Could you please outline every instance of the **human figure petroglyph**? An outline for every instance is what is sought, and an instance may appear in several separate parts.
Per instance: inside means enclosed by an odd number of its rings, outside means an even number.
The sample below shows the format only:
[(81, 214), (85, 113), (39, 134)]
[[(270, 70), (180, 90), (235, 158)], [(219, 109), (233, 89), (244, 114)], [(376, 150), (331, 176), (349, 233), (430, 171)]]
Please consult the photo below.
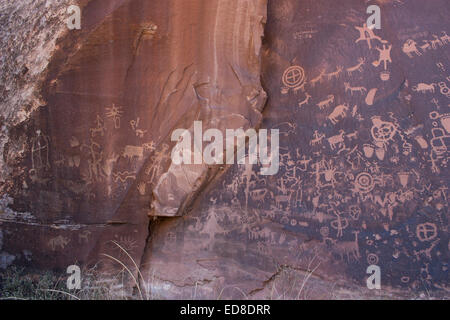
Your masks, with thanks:
[(412, 55), (415, 54), (418, 56), (422, 56), (422, 53), (418, 50), (417, 46), (417, 42), (411, 39), (410, 39), (406, 41), (402, 48), (402, 51), (406, 54), (411, 58), (415, 57)]
[(313, 96), (309, 95), (309, 93), (306, 93), (306, 98), (298, 104), (299, 108), (304, 107), (302, 106), (307, 105), (312, 97)]
[(414, 250), (414, 255), (419, 262), (421, 255), (425, 255), (427, 258), (431, 260), (432, 258), (431, 253), (432, 251), (437, 245), (440, 241), (440, 239), (436, 239), (431, 245), (431, 246), (426, 249), (420, 250)]
[(145, 151), (152, 152), (155, 150), (156, 150), (156, 144), (152, 141), (153, 142), (145, 143), (141, 146), (143, 147)]
[(363, 66), (365, 65), (366, 59), (364, 58), (358, 58), (358, 64), (352, 67), (346, 69), (347, 72), (349, 76), (352, 76), (354, 72), (358, 71), (358, 72), (362, 73), (364, 70)]
[(255, 181), (252, 181), (252, 178), (258, 179), (258, 177), (254, 171), (253, 169), (253, 165), (251, 164), (246, 164), (245, 163), (243, 172), (241, 177), (240, 178), (241, 183), (245, 185), (244, 190), (245, 195), (246, 199), (246, 209), (248, 206), (248, 202), (250, 195), (250, 188), (255, 185)]
[(152, 158), (153, 161), (151, 165), (146, 169), (145, 173), (149, 176), (150, 176), (150, 181), (153, 181), (154, 178), (158, 176), (160, 171), (163, 170), (162, 167), (162, 162), (171, 156), (167, 154), (168, 149), (169, 151), (169, 147), (167, 144), (163, 144), (162, 147), (161, 151), (156, 152)]
[(300, 160), (298, 160), (297, 164), (299, 165), (298, 169), (303, 172), (306, 172), (308, 169), (308, 164), (312, 162), (312, 158), (307, 158), (304, 154)]
[(344, 104), (336, 107), (332, 113), (328, 116), (328, 118), (333, 124), (337, 124), (338, 123), (340, 118), (345, 118), (347, 115), (348, 110), (349, 112), (349, 108), (348, 104)]
[(135, 133), (137, 137), (141, 138), (145, 137), (144, 136), (147, 132), (147, 130), (145, 130), (139, 129), (140, 120), (139, 116), (136, 120), (132, 120), (130, 121), (130, 125), (133, 130)]
[(336, 219), (330, 222), (331, 227), (336, 230), (337, 230), (337, 237), (343, 237), (343, 230), (347, 228), (349, 225), (348, 219), (346, 218), (342, 218), (340, 214), (333, 209), (329, 209), (328, 212), (329, 213), (331, 212), (335, 215)]
[(437, 227), (435, 223), (426, 222), (428, 223), (423, 223), (418, 225), (416, 228), (416, 235), (418, 239), (422, 242), (431, 241), (433, 240), (438, 236)]
[(367, 90), (365, 87), (352, 87), (349, 82), (344, 82), (345, 90), (346, 94), (349, 90), (352, 96), (354, 92), (358, 92), (362, 94), (363, 94), (368, 91)]
[(318, 129), (317, 131), (316, 129), (313, 135), (313, 139), (310, 141), (310, 145), (312, 146), (316, 146), (322, 144), (324, 137), (325, 139), (325, 134), (319, 133)]
[(438, 85), (434, 83), (428, 84), (424, 83), (420, 83), (416, 86), (412, 87), (412, 90), (415, 92), (425, 93), (429, 92), (431, 93), (435, 93), (435, 86), (437, 86)]
[(330, 106), (331, 106), (332, 102), (333, 104), (335, 100), (335, 96), (333, 95), (328, 95), (327, 99), (324, 100), (317, 104), (317, 105), (321, 111), (322, 110)]
[(92, 183), (104, 177), (104, 175), (101, 164), (103, 160), (103, 152), (101, 148), (100, 144), (91, 139), (90, 141), (90, 145), (84, 144), (80, 147), (81, 152), (84, 149), (88, 149), (90, 157), (88, 161), (89, 167), (88, 172), (89, 174), (87, 178), (88, 179), (88, 183)]
[(97, 125), (96, 128), (92, 128), (90, 129), (91, 137), (94, 138), (98, 134), (103, 137), (105, 134), (106, 128), (104, 125), (103, 119), (98, 115), (97, 116), (96, 121)]
[(387, 70), (387, 62), (392, 63), (391, 55), (392, 45), (389, 45), (383, 44), (383, 48), (382, 49), (378, 47), (376, 48), (379, 53), (379, 58), (378, 60), (373, 62), (372, 65), (376, 67), (378, 67), (382, 62), (384, 65), (384, 70)]
[(363, 26), (364, 27), (355, 27), (355, 29), (359, 31), (360, 35), (358, 39), (354, 42), (357, 43), (361, 41), (367, 41), (367, 42), (369, 49), (372, 49), (372, 40), (377, 40), (381, 42), (382, 42), (382, 39), (380, 37), (376, 36), (373, 30), (373, 29), (367, 27), (367, 26), (366, 22)]
[(31, 154), (32, 165), (32, 169), (34, 169), (37, 171), (41, 169), (46, 169), (50, 168), (49, 154), (50, 144), (50, 138), (47, 136), (42, 134), (41, 129), (36, 131), (37, 136), (32, 139)]
[(106, 107), (106, 116), (113, 119), (115, 129), (120, 129), (121, 127), (121, 118), (123, 114), (122, 107), (118, 107), (114, 104), (113, 103), (111, 107)]

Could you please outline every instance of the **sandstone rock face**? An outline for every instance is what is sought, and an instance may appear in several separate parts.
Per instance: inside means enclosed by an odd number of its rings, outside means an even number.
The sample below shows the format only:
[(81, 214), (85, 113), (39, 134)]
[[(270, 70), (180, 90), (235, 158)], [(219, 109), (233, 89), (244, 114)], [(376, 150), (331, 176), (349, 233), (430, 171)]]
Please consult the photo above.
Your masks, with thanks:
[[(82, 30), (68, 31), (64, 23), (66, 2), (38, 1), (1, 4), (2, 96), (2, 144), (0, 218), (0, 267), (25, 262), (44, 268), (64, 268), (73, 263), (88, 265), (102, 261), (106, 271), (120, 266), (113, 260), (101, 258), (105, 253), (127, 263), (132, 270), (137, 271), (122, 248), (130, 255), (142, 273), (139, 277), (151, 298), (352, 298), (348, 291), (369, 297), (375, 294), (365, 290), (368, 265), (380, 266), (384, 295), (413, 297), (423, 291), (448, 292), (448, 164), (450, 140), (449, 95), (449, 10), (446, 1), (375, 1), (382, 7), (383, 29), (374, 31), (365, 26), (367, 5), (356, 0), (337, 4), (328, 0), (305, 1), (287, 0), (171, 0), (167, 1), (87, 0), (82, 3)], [(202, 121), (203, 129), (279, 129), (280, 171), (274, 176), (261, 176), (260, 165), (177, 165), (170, 160), (176, 144), (170, 137), (176, 129), (185, 129), (194, 134), (194, 121)], [(22, 33), (15, 35), (19, 16), (26, 20)]]

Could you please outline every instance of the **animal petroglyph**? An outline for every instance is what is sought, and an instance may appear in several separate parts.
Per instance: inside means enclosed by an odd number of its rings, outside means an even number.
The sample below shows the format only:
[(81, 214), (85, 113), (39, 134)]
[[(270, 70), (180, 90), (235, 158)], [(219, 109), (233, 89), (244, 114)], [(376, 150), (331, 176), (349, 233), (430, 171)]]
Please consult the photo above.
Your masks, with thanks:
[(316, 129), (313, 135), (313, 139), (310, 141), (310, 145), (312, 146), (316, 146), (322, 143), (323, 139), (325, 138), (325, 134), (321, 134)]
[(343, 71), (343, 66), (338, 66), (336, 70), (336, 71), (329, 73), (325, 75), (329, 81), (330, 80), (331, 80), (335, 78), (338, 79)]
[(311, 80), (310, 81), (311, 86), (314, 87), (317, 83), (321, 83), (326, 74), (326, 71), (323, 69), (317, 77)]
[(362, 94), (366, 93), (367, 91), (368, 90), (364, 87), (352, 87), (349, 82), (344, 82), (345, 90), (346, 94), (349, 90), (352, 96), (354, 92), (358, 92)]
[(52, 250), (52, 251), (56, 251), (58, 248), (62, 250), (69, 244), (70, 240), (60, 235), (60, 236), (50, 239), (50, 240), (48, 243), (48, 244)]
[(435, 88), (436, 84), (434, 83), (430, 84), (420, 83), (416, 86), (412, 87), (412, 90), (415, 92), (425, 93), (429, 92), (431, 93), (435, 93)]
[(331, 106), (332, 102), (333, 104), (335, 100), (335, 96), (334, 95), (330, 95), (323, 101), (322, 101), (316, 105), (318, 106), (320, 110), (322, 110), (330, 106)]
[(418, 50), (417, 46), (417, 42), (411, 39), (410, 39), (406, 41), (402, 48), (402, 50), (408, 57), (412, 58), (415, 56), (412, 54), (416, 54), (418, 56), (422, 56), (422, 53)]
[(433, 40), (430, 41), (431, 45), (433, 49), (437, 49), (439, 47), (437, 46), (442, 47), (444, 44), (441, 40), (437, 35), (432, 35), (433, 39)]
[(336, 146), (341, 145), (341, 147), (344, 143), (345, 132), (344, 130), (340, 130), (340, 134), (339, 134), (328, 139), (328, 141), (332, 150), (335, 150), (336, 148)]
[(364, 58), (359, 58), (358, 60), (358, 64), (352, 67), (346, 69), (347, 72), (349, 76), (352, 76), (354, 72), (358, 71), (358, 72), (362, 73), (364, 70), (363, 66), (365, 65), (366, 59)]
[(306, 94), (306, 98), (298, 104), (299, 108), (304, 107), (302, 106), (307, 105), (312, 97), (312, 96), (307, 93)]
[(339, 255), (340, 255), (341, 259), (344, 259), (344, 256), (347, 256), (348, 261), (350, 261), (350, 255), (351, 257), (352, 255), (355, 260), (359, 260), (361, 256), (360, 255), (359, 249), (358, 238), (359, 231), (355, 231), (351, 232), (355, 235), (355, 237), (354, 241), (350, 241), (338, 242), (333, 246), (334, 251)]
[(328, 118), (333, 124), (337, 124), (339, 122), (340, 118), (345, 118), (347, 115), (348, 110), (349, 112), (349, 108), (348, 104), (343, 104), (345, 105), (340, 105), (336, 107), (332, 113), (328, 116)]
[(122, 155), (130, 161), (134, 159), (134, 158), (138, 158), (138, 160), (142, 160), (144, 156), (144, 149), (143, 147), (135, 146), (126, 146), (124, 151)]

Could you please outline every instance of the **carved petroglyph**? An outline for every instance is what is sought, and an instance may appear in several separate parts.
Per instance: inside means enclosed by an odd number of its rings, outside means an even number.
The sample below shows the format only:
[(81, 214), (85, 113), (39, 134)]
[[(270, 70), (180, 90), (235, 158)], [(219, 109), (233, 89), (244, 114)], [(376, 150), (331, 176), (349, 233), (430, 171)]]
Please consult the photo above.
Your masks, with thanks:
[(352, 87), (349, 82), (344, 82), (345, 90), (345, 92), (351, 91), (350, 92), (352, 96), (354, 92), (360, 92), (358, 93), (363, 94), (367, 92), (367, 89), (364, 87)]
[(91, 139), (89, 145), (83, 144), (80, 148), (81, 152), (82, 150), (87, 149), (89, 153), (88, 166), (88, 174), (85, 178), (88, 184), (92, 184), (92, 183), (101, 179), (104, 177), (104, 173), (102, 169), (103, 153), (100, 144), (99, 144)]
[(337, 146), (342, 146), (344, 143), (345, 131), (341, 129), (339, 134), (328, 139), (328, 143), (329, 143), (332, 150), (335, 150)]
[(367, 105), (372, 106), (374, 102), (376, 94), (378, 90), (377, 88), (372, 88), (374, 89), (371, 89), (366, 97), (365, 102)]
[(123, 172), (113, 173), (113, 178), (115, 182), (118, 182), (125, 183), (129, 180), (136, 180), (136, 174), (132, 172), (126, 171)]
[(316, 146), (322, 144), (323, 139), (327, 136), (326, 135), (318, 132), (318, 130), (315, 130), (314, 135), (313, 133), (313, 138), (310, 142), (311, 147), (312, 146)]
[(445, 82), (439, 82), (438, 85), (440, 89), (440, 93), (443, 95), (444, 95), (448, 98), (450, 98), (450, 89)]
[(372, 121), (373, 125), (371, 129), (371, 133), (374, 140), (378, 142), (386, 143), (391, 140), (392, 140), (395, 135), (397, 131), (396, 126), (391, 122), (382, 121), (380, 116), (375, 116), (373, 118), (372, 116)]
[(445, 46), (450, 43), (450, 39), (445, 30), (441, 32), (442, 37), (435, 34), (432, 34), (432, 39), (423, 39), (422, 41), (423, 45), (418, 46), (423, 51), (421, 52), (419, 51), (417, 42), (409, 38), (404, 44), (402, 50), (408, 57), (413, 58), (416, 56), (421, 56), (425, 53), (430, 50), (436, 50), (440, 48)]
[(346, 255), (349, 262), (350, 260), (351, 255), (355, 260), (359, 260), (361, 256), (360, 255), (359, 247), (358, 238), (359, 231), (354, 231), (351, 233), (353, 233), (355, 237), (354, 241), (348, 241), (338, 242), (334, 244), (333, 248), (336, 253), (341, 256), (341, 260), (342, 258), (343, 260)]
[(364, 24), (363, 27), (355, 27), (355, 29), (359, 31), (360, 35), (358, 39), (354, 41), (357, 43), (361, 41), (366, 41), (368, 45), (369, 49), (372, 49), (372, 41), (375, 40), (382, 42), (382, 40), (380, 37), (376, 36), (373, 30), (373, 29), (367, 27), (367, 24)]
[(140, 120), (139, 116), (136, 120), (132, 120), (130, 121), (130, 125), (132, 129), (135, 133), (137, 137), (142, 138), (144, 138), (144, 136), (147, 132), (147, 130), (145, 130), (139, 129)]
[(113, 103), (111, 107), (106, 107), (106, 115), (107, 117), (112, 119), (113, 120), (115, 129), (120, 129), (121, 127), (121, 118), (123, 115), (122, 107), (118, 107), (114, 104)]
[(342, 73), (344, 69), (343, 66), (337, 66), (337, 67), (336, 71), (329, 73), (325, 74), (328, 80), (338, 79)]
[(298, 107), (301, 108), (305, 105), (308, 105), (310, 100), (313, 97), (307, 93), (306, 92), (306, 97), (303, 101), (299, 102)]
[(417, 42), (411, 39), (410, 39), (406, 41), (401, 50), (411, 58), (414, 58), (414, 54), (418, 56), (422, 56), (422, 53), (418, 50), (417, 46)]
[(324, 68), (317, 77), (309, 81), (309, 82), (313, 88), (318, 83), (322, 83), (323, 80), (326, 74), (326, 70)]
[(321, 111), (322, 110), (328, 107), (330, 107), (332, 103), (334, 103), (335, 100), (335, 96), (333, 95), (329, 95), (326, 99), (317, 104), (317, 105)]
[(444, 46), (444, 44), (438, 36), (433, 34), (433, 36), (432, 34), (433, 40), (430, 41), (431, 45), (433, 49), (438, 49), (436, 48)]
[(418, 239), (422, 242), (430, 241), (434, 240), (437, 236), (437, 228), (436, 224), (432, 223), (422, 223), (424, 224), (419, 224), (416, 229), (416, 235)]
[(358, 64), (352, 67), (346, 69), (347, 72), (349, 76), (353, 76), (353, 73), (357, 71), (361, 73), (364, 71), (364, 67), (366, 60), (365, 58), (359, 58), (358, 60)]
[(416, 86), (412, 87), (412, 90), (416, 92), (424, 93), (431, 92), (429, 93), (433, 93), (435, 92), (435, 88), (436, 84), (434, 83), (428, 84), (422, 83), (420, 83)]
[(392, 45), (389, 45), (383, 44), (383, 48), (379, 48), (379, 47), (376, 48), (379, 53), (379, 58), (378, 60), (373, 62), (372, 65), (376, 67), (378, 67), (382, 62), (384, 65), (384, 70), (387, 70), (388, 63), (392, 63), (391, 55)]
[(70, 239), (66, 238), (61, 235), (60, 236), (50, 239), (50, 240), (48, 243), (48, 244), (52, 250), (53, 251), (57, 251), (55, 250), (59, 249), (63, 250), (70, 242)]
[(305, 72), (303, 68), (299, 66), (292, 66), (288, 68), (287, 68), (284, 73), (282, 77), (282, 82), (284, 86), (282, 90), (283, 95), (284, 94), (288, 93), (290, 89), (293, 89), (294, 91), (295, 92), (301, 89), (303, 90), (306, 82), (306, 77)]
[(349, 105), (347, 104), (343, 104), (345, 105), (340, 105), (336, 107), (332, 113), (328, 116), (328, 119), (334, 124), (336, 124), (340, 121), (338, 120), (345, 118), (347, 115), (348, 110), (349, 112)]
[(97, 136), (95, 135), (101, 134), (99, 135), (103, 137), (105, 134), (106, 128), (103, 121), (99, 115), (97, 115), (96, 121), (97, 125), (95, 128), (91, 128), (90, 130), (92, 139), (93, 138)]
[(85, 243), (89, 243), (89, 237), (92, 233), (91, 231), (87, 230), (86, 230), (82, 232), (78, 235), (78, 240), (81, 244), (83, 242)]
[(49, 154), (50, 144), (50, 138), (47, 136), (42, 134), (41, 130), (36, 130), (36, 137), (32, 139), (31, 154), (32, 165), (32, 169), (38, 171), (50, 168)]
[(136, 158), (140, 161), (141, 160), (144, 158), (144, 148), (139, 146), (126, 146), (124, 151), (122, 154), (122, 156), (126, 158), (130, 161), (131, 161)]

